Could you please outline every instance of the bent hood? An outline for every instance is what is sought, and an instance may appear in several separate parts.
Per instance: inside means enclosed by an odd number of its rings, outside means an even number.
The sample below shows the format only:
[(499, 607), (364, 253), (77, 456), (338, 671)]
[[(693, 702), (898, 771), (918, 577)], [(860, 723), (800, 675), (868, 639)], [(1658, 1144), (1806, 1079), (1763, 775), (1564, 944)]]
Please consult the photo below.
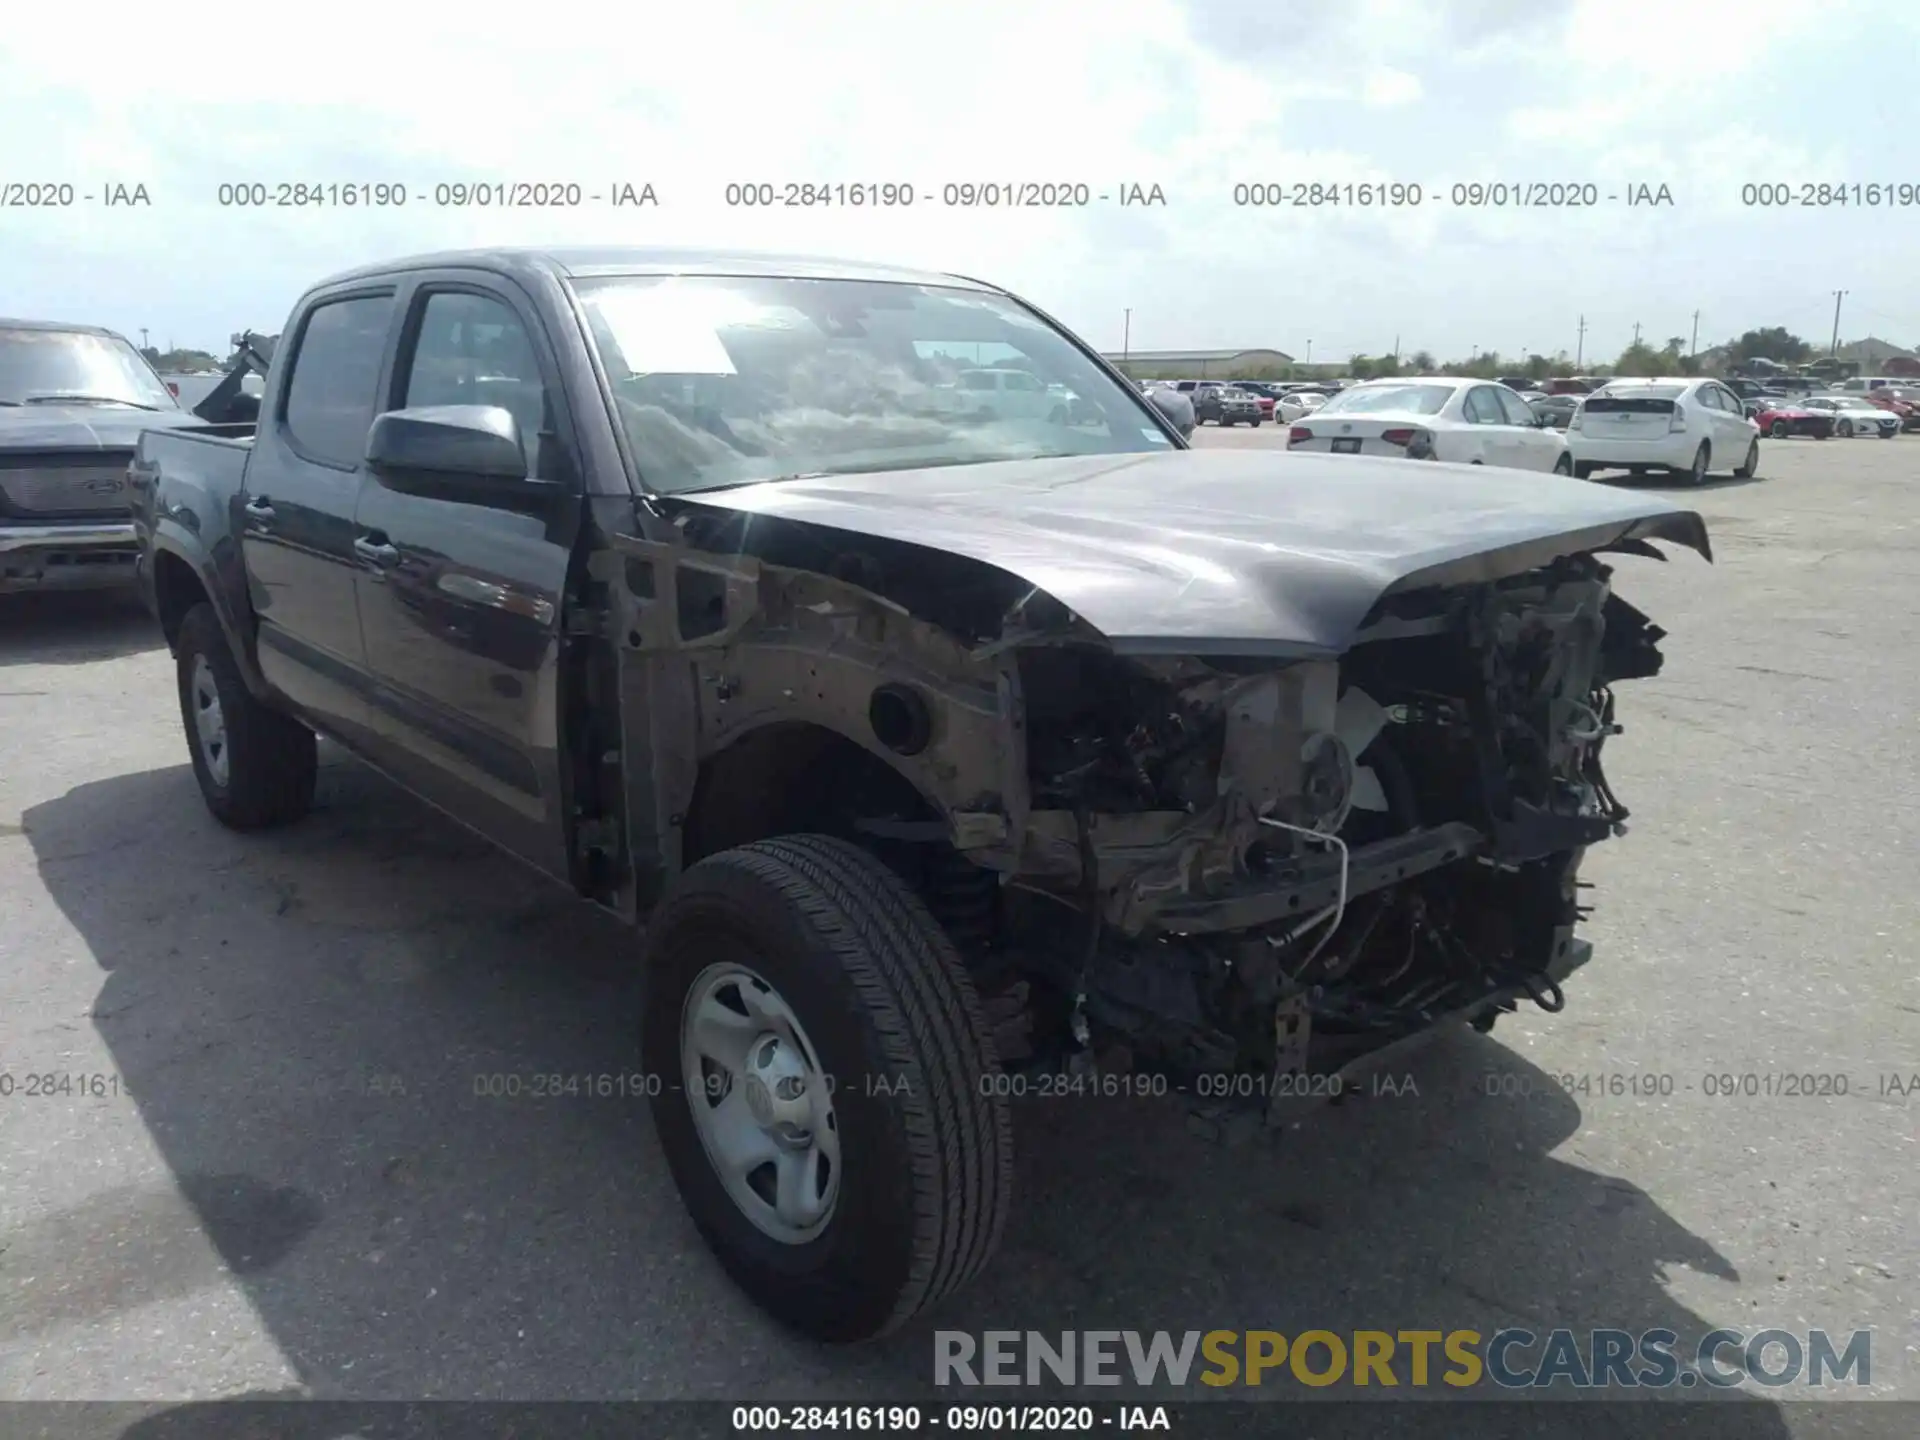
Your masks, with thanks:
[(1672, 539), (1711, 559), (1705, 524), (1697, 513), (1581, 480), (1481, 466), (1250, 450), (1190, 451), (1036, 460), (779, 481), (683, 497), (685, 505), (792, 520), (958, 554), (1001, 569), (1056, 597), (1125, 653), (1252, 653), (1325, 657), (1344, 652), (1376, 603), (1386, 595), (1436, 585), (1482, 582), (1529, 570), (1560, 557), (1649, 538)]
[(141, 431), (154, 428), (172, 428), (203, 423), (186, 411), (144, 411), (92, 405), (76, 406), (33, 405), (0, 407), (0, 452), (15, 451), (40, 452), (62, 450), (103, 451), (135, 449)]

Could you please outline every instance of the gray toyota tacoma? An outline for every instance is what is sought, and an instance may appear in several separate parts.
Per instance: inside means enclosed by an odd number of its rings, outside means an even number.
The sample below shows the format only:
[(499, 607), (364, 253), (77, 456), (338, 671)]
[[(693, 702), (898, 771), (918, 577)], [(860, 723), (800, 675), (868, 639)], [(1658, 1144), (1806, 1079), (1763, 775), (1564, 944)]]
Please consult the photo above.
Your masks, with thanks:
[[(1600, 766), (1619, 683), (1657, 673), (1661, 630), (1610, 589), (1609, 555), (1709, 546), (1698, 514), (1579, 481), (1430, 462), (1188, 449), (1163, 414), (1089, 347), (1029, 304), (977, 280), (825, 261), (617, 250), (440, 254), (357, 270), (302, 297), (271, 360), (257, 424), (146, 433), (131, 468), (144, 583), (173, 651), (192, 770), (215, 818), (242, 830), (296, 821), (313, 798), (317, 732), (639, 930), (646, 999), (637, 1037), (662, 1150), (693, 1216), (730, 1275), (776, 1317), (816, 1338), (882, 1335), (975, 1276), (996, 1248), (1011, 1205), (1010, 1097), (1033, 1091), (1185, 1099), (1212, 1124), (1262, 1120), (1447, 1023), (1487, 1024), (1522, 1002), (1560, 1009), (1562, 981), (1590, 955), (1575, 933), (1580, 858), (1627, 818)], [(1009, 385), (1003, 411), (955, 401), (963, 371), (1019, 368), (1086, 401), (1068, 418), (1034, 409)]]

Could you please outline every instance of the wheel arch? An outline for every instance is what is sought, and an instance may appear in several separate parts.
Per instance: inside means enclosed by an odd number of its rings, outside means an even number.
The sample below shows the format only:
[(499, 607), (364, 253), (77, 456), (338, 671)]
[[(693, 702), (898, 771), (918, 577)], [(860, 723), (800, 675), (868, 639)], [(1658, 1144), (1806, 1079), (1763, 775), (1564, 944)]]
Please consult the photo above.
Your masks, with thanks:
[(206, 557), (196, 557), (164, 535), (155, 535), (149, 558), (153, 607), (170, 650), (177, 651), (181, 623), (194, 607), (204, 603), (211, 607), (229, 644), (240, 676), (252, 695), (265, 700), (271, 693), (260, 671), (250, 637), (242, 628), (213, 563)]

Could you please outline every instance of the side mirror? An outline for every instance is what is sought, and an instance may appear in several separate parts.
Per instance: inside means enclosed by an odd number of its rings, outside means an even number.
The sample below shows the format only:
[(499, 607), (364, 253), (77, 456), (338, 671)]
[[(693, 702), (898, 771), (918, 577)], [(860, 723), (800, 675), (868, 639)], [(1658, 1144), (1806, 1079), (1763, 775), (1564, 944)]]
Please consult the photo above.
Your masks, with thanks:
[(529, 478), (519, 427), (511, 412), (501, 407), (460, 405), (409, 408), (377, 415), (369, 432), (365, 461), (377, 481), (391, 490), (430, 498), (544, 516), (569, 492), (559, 481)]
[(370, 469), (383, 478), (425, 474), (477, 482), (525, 482), (528, 474), (518, 423), (510, 412), (500, 407), (455, 405), (419, 407), (388, 412), (376, 417), (369, 432), (365, 458)]

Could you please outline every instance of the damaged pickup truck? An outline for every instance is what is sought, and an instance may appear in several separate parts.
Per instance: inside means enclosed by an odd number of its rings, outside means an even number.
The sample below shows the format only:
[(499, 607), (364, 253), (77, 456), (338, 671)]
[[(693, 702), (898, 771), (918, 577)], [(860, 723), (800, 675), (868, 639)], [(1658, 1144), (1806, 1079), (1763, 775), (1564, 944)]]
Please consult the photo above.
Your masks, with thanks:
[[(303, 296), (271, 361), (258, 423), (145, 434), (131, 470), (146, 587), (173, 651), (193, 772), (215, 817), (242, 830), (295, 821), (313, 798), (317, 731), (641, 931), (646, 1000), (638, 1038), (662, 1149), (691, 1212), (730, 1275), (775, 1316), (817, 1338), (854, 1341), (891, 1330), (983, 1269), (1008, 1217), (1016, 1072), (1074, 1077), (1098, 1094), (1184, 1093), (1254, 1110), (1453, 1021), (1484, 1026), (1522, 1002), (1560, 1009), (1564, 977), (1587, 960), (1575, 879), (1586, 847), (1621, 832), (1627, 814), (1600, 767), (1619, 683), (1657, 673), (1661, 630), (1610, 589), (1609, 556), (1709, 546), (1698, 514), (1570, 479), (1434, 463), (1188, 449), (1160, 412), (1088, 347), (1026, 303), (979, 281), (830, 262), (615, 251), (450, 253), (364, 269)], [(1071, 411), (949, 403), (961, 376), (987, 366), (1078, 398)]]

